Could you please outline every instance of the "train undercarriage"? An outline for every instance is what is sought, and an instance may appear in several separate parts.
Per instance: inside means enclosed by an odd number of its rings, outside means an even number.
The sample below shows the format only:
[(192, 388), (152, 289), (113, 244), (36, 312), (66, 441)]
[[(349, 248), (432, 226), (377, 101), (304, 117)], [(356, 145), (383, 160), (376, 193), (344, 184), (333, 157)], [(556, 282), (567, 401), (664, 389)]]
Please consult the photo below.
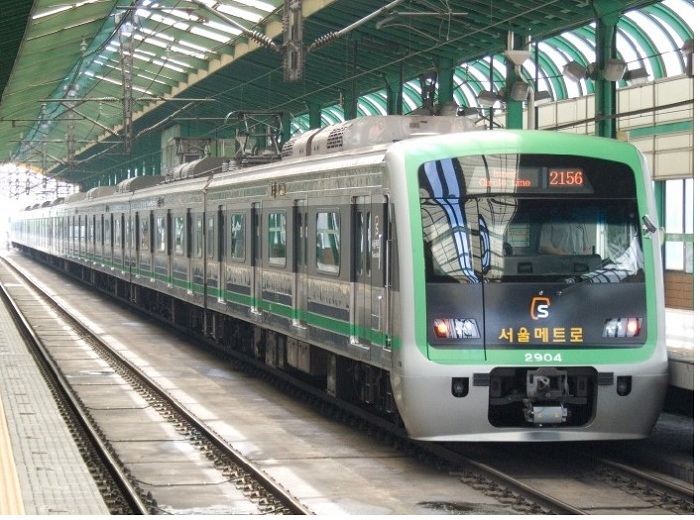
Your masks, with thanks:
[(391, 386), (389, 372), (381, 368), (328, 351), (277, 331), (211, 309), (207, 309), (146, 286), (138, 285), (83, 264), (45, 254), (35, 250), (24, 249), (24, 253), (63, 272), (95, 289), (144, 312), (160, 321), (201, 338), (223, 353), (239, 353), (271, 369), (288, 373), (312, 383), (318, 388), (334, 398), (360, 405), (373, 413), (389, 418), (398, 424), (400, 420)]

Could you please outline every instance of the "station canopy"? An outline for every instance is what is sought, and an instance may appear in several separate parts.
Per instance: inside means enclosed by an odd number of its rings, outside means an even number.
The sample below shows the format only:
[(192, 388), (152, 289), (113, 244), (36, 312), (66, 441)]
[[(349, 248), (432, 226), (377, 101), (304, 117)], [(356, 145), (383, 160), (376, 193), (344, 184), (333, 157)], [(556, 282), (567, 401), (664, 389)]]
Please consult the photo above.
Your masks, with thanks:
[(290, 117), (292, 133), (309, 129), (311, 108), (321, 108), (321, 125), (336, 123), (345, 117), (343, 100), (358, 97), (357, 116), (387, 113), (388, 85), (402, 84), (403, 114), (424, 108), (426, 81), (434, 83), (437, 66), (453, 65), (453, 103), (463, 107), (479, 107), (481, 91), (497, 93), (506, 85), (506, 48), (531, 50), (531, 58), (522, 65), (521, 76), (538, 95), (553, 101), (592, 93), (595, 83), (590, 78), (572, 79), (561, 72), (570, 61), (585, 67), (596, 61), (596, 20), (620, 14), (616, 38), (616, 57), (625, 62), (627, 74), (617, 85), (640, 79), (652, 80), (683, 73), (692, 52), (694, 8), (693, 0), (406, 0), (134, 0), (3, 0), (4, 35), (0, 47), (0, 162), (24, 165), (61, 181), (91, 184), (128, 164), (140, 175), (148, 155), (159, 149), (159, 134), (171, 124), (188, 124), (188, 131), (217, 139), (230, 134), (231, 115), (240, 112), (280, 112)]

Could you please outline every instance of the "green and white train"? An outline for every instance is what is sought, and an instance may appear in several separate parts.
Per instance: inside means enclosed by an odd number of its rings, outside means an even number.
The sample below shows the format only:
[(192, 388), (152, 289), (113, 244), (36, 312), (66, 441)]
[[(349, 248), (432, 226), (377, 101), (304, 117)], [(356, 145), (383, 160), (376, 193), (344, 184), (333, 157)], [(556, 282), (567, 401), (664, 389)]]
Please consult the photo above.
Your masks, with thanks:
[(649, 174), (642, 154), (633, 145), (609, 139), (541, 131), (477, 130), (461, 117), (376, 116), (362, 118), (307, 133), (285, 144), (283, 161), (229, 170), (211, 157), (182, 167), (170, 178), (142, 177), (24, 210), (13, 219), (13, 246), (173, 322), (190, 325), (228, 349), (240, 350), (276, 368), (312, 378), (330, 394), (399, 417), (412, 438), (430, 441), (564, 441), (643, 438), (651, 432), (663, 404), (668, 378), (659, 230)]

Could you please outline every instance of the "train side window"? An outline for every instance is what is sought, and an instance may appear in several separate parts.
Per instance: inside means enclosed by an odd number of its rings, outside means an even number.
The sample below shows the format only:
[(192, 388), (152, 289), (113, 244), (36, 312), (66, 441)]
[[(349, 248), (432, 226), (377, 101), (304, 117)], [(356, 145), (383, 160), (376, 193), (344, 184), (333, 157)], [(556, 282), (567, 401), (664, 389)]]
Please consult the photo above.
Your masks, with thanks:
[(195, 223), (195, 258), (203, 258), (203, 218), (197, 215)]
[(176, 216), (174, 220), (174, 251), (177, 256), (183, 256), (185, 251), (184, 246), (184, 238), (185, 222), (184, 217), (180, 216)]
[(212, 260), (215, 256), (215, 217), (211, 214), (207, 219), (207, 235), (206, 239), (207, 257)]
[(114, 223), (113, 236), (113, 240), (115, 247), (119, 248), (119, 249), (123, 248), (123, 244), (122, 229), (121, 225), (123, 217), (122, 215), (117, 215), (113, 222)]
[(159, 253), (165, 253), (166, 249), (166, 239), (165, 218), (161, 216), (156, 218), (156, 225), (155, 234), (156, 232), (155, 241), (156, 251)]
[(231, 217), (230, 256), (232, 260), (239, 261), (245, 261), (245, 214), (241, 213), (233, 213)]
[(362, 211), (358, 211), (355, 215), (356, 222), (355, 223), (355, 238), (356, 242), (355, 247), (355, 272), (358, 277), (364, 274), (365, 258), (365, 251), (366, 243), (365, 234), (366, 228), (364, 222), (364, 214)]
[(141, 218), (140, 221), (139, 237), (140, 239), (140, 251), (150, 251), (150, 244), (149, 221), (147, 218)]
[(286, 213), (270, 213), (268, 216), (268, 237), (269, 251), (268, 255), (269, 264), (278, 267), (286, 267), (286, 248), (287, 244), (286, 221)]
[(107, 215), (104, 221), (104, 245), (108, 247), (112, 244), (112, 235), (111, 231), (112, 227), (112, 215)]
[(94, 216), (94, 241), (95, 245), (101, 246), (102, 244), (103, 220), (103, 216)]
[(322, 272), (337, 275), (340, 271), (340, 216), (338, 212), (318, 212), (316, 222), (316, 261), (317, 269)]
[(88, 218), (88, 232), (87, 241), (90, 245), (94, 246), (94, 236), (95, 218), (94, 215), (91, 219), (87, 217), (85, 218)]

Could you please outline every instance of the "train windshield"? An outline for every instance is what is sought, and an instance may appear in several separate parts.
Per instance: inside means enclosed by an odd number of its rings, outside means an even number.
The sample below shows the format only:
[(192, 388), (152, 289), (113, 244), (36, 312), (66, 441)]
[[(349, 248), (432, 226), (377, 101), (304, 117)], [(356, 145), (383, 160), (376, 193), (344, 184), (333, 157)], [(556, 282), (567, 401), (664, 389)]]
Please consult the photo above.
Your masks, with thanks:
[(613, 283), (643, 280), (644, 274), (634, 176), (631, 168), (621, 163), (578, 156), (505, 154), (469, 156), (426, 162), (419, 171), (422, 223), (427, 282), (439, 283), (524, 282)]

